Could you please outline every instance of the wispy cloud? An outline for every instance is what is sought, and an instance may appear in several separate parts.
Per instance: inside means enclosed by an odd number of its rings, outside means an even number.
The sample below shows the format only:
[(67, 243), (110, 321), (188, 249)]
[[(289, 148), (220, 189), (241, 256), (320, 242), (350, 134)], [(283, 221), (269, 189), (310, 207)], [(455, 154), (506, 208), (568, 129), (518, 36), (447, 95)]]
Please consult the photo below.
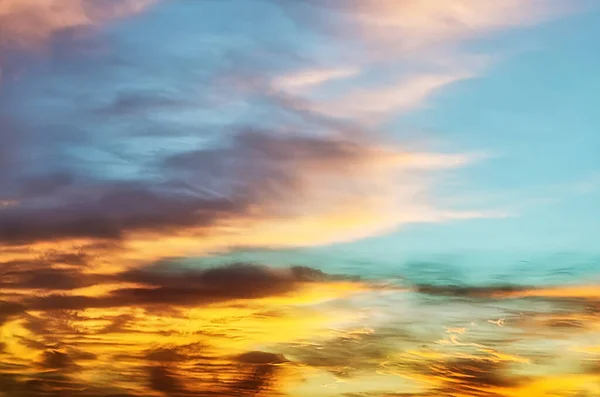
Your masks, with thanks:
[(0, 3), (0, 89), (4, 79), (18, 78), (24, 70), (30, 68), (30, 62), (18, 59), (25, 53), (44, 52), (58, 35), (70, 34), (74, 37), (92, 28), (96, 28), (110, 21), (135, 14), (158, 2), (160, 0), (107, 0), (103, 1), (87, 0), (5, 0)]
[(276, 2), (302, 25), (310, 27), (322, 34), (323, 40), (337, 43), (337, 49), (352, 67), (350, 70), (361, 70), (362, 74), (380, 74), (385, 77), (378, 79), (381, 85), (372, 85), (369, 80), (361, 80), (360, 90), (353, 85), (336, 98), (329, 100), (317, 100), (314, 108), (332, 116), (363, 120), (368, 118), (398, 115), (425, 106), (434, 94), (454, 83), (480, 75), (495, 54), (476, 54), (468, 50), (469, 42), (500, 31), (533, 25), (581, 9), (582, 2), (525, 0), (502, 0), (491, 2), (482, 2), (475, 0), (424, 1), (414, 0), (403, 1), (379, 0), (366, 2), (337, 0), (322, 2), (309, 0), (301, 1), (284, 1)]
[(52, 38), (53, 35), (69, 29), (90, 26), (116, 18), (127, 16), (140, 11), (159, 0), (110, 0), (106, 1), (72, 0), (5, 0), (0, 5), (0, 50), (8, 48), (17, 49), (31, 49), (38, 48)]
[(437, 74), (429, 75), (410, 75), (399, 82), (387, 86), (370, 89), (356, 89), (344, 94), (340, 99), (315, 104), (315, 110), (337, 117), (364, 119), (370, 117), (397, 115), (404, 113), (424, 105), (433, 94), (450, 84), (471, 77), (467, 74), (453, 74), (449, 75)]
[(296, 90), (309, 88), (321, 85), (325, 83), (339, 79), (344, 79), (356, 76), (360, 73), (360, 70), (355, 68), (334, 68), (330, 69), (317, 69), (305, 70), (279, 77), (273, 81), (273, 85), (276, 89), (285, 90)]
[(286, 1), (282, 2), (290, 11), (304, 22), (318, 24), (320, 20), (325, 24), (325, 18), (310, 18), (311, 12), (337, 12), (336, 18), (326, 20), (332, 26), (328, 29), (347, 35), (364, 38), (393, 46), (387, 48), (388, 53), (395, 53), (427, 47), (445, 45), (499, 30), (534, 24), (579, 8), (582, 3), (559, 0), (540, 1), (536, 0), (501, 0), (493, 2), (481, 2), (474, 0), (451, 0), (442, 2), (433, 0), (411, 0), (405, 1), (377, 0), (368, 2), (336, 0), (324, 2), (307, 0), (299, 2)]

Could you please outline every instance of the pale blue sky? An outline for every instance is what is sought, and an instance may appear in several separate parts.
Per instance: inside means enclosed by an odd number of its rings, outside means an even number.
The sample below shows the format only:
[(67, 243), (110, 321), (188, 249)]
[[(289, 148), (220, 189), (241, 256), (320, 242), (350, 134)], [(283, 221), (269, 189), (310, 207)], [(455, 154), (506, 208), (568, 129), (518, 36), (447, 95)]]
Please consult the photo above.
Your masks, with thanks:
[(593, 50), (600, 35), (600, 12), (571, 16), (565, 19), (506, 35), (491, 42), (508, 53), (513, 46), (519, 51), (505, 57), (479, 78), (459, 84), (443, 93), (435, 102), (435, 107), (409, 115), (398, 121), (399, 125), (431, 132), (460, 146), (488, 150), (496, 156), (464, 171), (473, 191), (464, 192), (476, 196), (480, 193), (510, 208), (514, 215), (505, 219), (475, 220), (448, 224), (408, 227), (405, 231), (378, 240), (377, 244), (440, 250), (480, 249), (533, 251), (598, 251), (600, 212), (600, 114), (597, 110), (600, 103), (600, 52)]

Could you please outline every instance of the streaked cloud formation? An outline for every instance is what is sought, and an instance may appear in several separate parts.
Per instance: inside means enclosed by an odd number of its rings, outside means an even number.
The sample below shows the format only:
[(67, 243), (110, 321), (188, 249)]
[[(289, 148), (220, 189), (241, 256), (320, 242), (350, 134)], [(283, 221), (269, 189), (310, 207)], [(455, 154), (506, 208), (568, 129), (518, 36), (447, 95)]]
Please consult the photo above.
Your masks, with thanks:
[[(277, 247), (309, 245), (345, 241), (393, 230), (398, 225), (413, 222), (432, 222), (492, 215), (489, 211), (442, 208), (434, 199), (434, 181), (427, 175), (469, 164), (476, 156), (458, 153), (415, 152), (409, 148), (410, 142), (388, 142), (382, 133), (368, 130), (362, 116), (397, 113), (423, 104), (431, 93), (461, 76), (403, 76), (404, 81), (390, 88), (364, 90), (353, 88), (340, 99), (322, 99), (292, 94), (299, 86), (319, 90), (328, 82), (353, 80), (366, 71), (361, 68), (291, 70), (287, 72), (263, 70), (260, 64), (249, 63), (246, 70), (222, 73), (226, 68), (211, 70), (197, 82), (205, 87), (200, 99), (192, 99), (190, 90), (168, 93), (173, 87), (163, 86), (152, 90), (130, 87), (117, 73), (119, 66), (103, 60), (106, 55), (79, 53), (83, 76), (102, 66), (112, 84), (94, 88), (50, 88), (60, 93), (48, 97), (45, 76), (37, 74), (30, 79), (41, 79), (39, 86), (27, 86), (15, 80), (0, 93), (6, 109), (1, 116), (7, 121), (3, 161), (9, 171), (2, 175), (3, 201), (17, 204), (5, 207), (0, 214), (0, 237), (8, 244), (45, 244), (57, 242), (89, 245), (94, 240), (117, 240), (136, 255), (148, 249), (145, 242), (161, 236), (166, 243), (149, 258), (205, 252), (239, 246)], [(25, 3), (21, 12), (11, 6), (10, 13), (38, 14), (60, 22), (38, 34), (46, 38), (69, 27), (102, 20), (92, 6), (100, 7), (97, 3), (80, 2), (57, 8), (47, 4), (54, 12), (81, 15), (77, 18), (60, 18)], [(41, 125), (20, 116), (36, 109), (38, 101), (52, 101), (57, 106)], [(249, 101), (257, 102), (254, 112), (270, 114), (268, 123), (254, 116), (234, 124), (236, 108)], [(115, 17), (142, 10), (147, 3), (111, 2), (108, 13)], [(53, 62), (52, 74), (72, 78), (68, 55)], [(164, 130), (156, 134), (139, 133), (125, 123), (136, 123)], [(190, 120), (185, 130), (176, 123), (166, 123), (160, 116)], [(185, 148), (167, 149), (167, 141), (189, 141)], [(101, 172), (107, 167), (132, 169), (126, 174)], [(97, 94), (83, 101), (76, 99), (92, 89)], [(108, 141), (97, 142), (99, 134), (112, 136)], [(224, 130), (220, 138), (205, 130)], [(117, 138), (126, 145), (108, 147)], [(239, 50), (238, 58), (250, 56), (245, 50)], [(42, 160), (33, 163), (27, 160), (33, 156)], [(148, 158), (155, 148), (164, 149)], [(243, 84), (240, 77), (253, 76)], [(126, 60), (136, 66), (137, 59)]]
[[(281, 392), (294, 396), (374, 395), (388, 396), (401, 391), (417, 397), (441, 393), (464, 396), (568, 395), (573, 392), (594, 395), (598, 390), (598, 372), (594, 368), (599, 348), (592, 342), (598, 334), (597, 301), (557, 294), (540, 299), (523, 294), (500, 302), (490, 296), (463, 296), (434, 304), (430, 288), (412, 292), (408, 287), (385, 285), (299, 267), (283, 269), (247, 264), (237, 264), (218, 268), (186, 269), (172, 261), (152, 267), (108, 276), (47, 269), (44, 277), (33, 281), (30, 272), (5, 274), (3, 289), (12, 293), (36, 289), (35, 297), (22, 296), (20, 303), (2, 302), (3, 355), (1, 380), (5, 394), (44, 393), (54, 390), (86, 396), (143, 395), (159, 392), (175, 395), (269, 395)], [(94, 296), (77, 295), (73, 279), (85, 286), (110, 281), (134, 284)], [(472, 289), (495, 291), (501, 288), (480, 286)], [(513, 285), (524, 292), (535, 288)], [(540, 343), (540, 338), (553, 344)]]
[[(482, 75), (496, 54), (476, 52), (470, 45), (486, 35), (539, 23), (575, 10), (578, 4), (549, 0), (449, 1), (268, 0), (192, 1), (114, 0), (0, 0), (0, 391), (1, 397), (252, 396), (500, 396), (595, 395), (599, 393), (598, 282), (594, 280), (538, 285), (514, 279), (501, 283), (468, 281), (441, 283), (422, 265), (411, 266), (423, 278), (411, 281), (405, 269), (385, 278), (366, 265), (356, 274), (334, 272), (332, 263), (312, 263), (308, 266), (283, 266), (244, 262), (205, 266), (199, 256), (245, 250), (300, 248), (350, 242), (391, 232), (408, 225), (508, 216), (502, 209), (460, 200), (454, 187), (469, 184), (462, 172), (486, 162), (489, 148), (465, 149), (455, 142), (418, 138), (393, 123), (414, 112), (437, 107), (436, 97), (451, 94), (455, 85)], [(451, 268), (453, 281), (463, 271)]]
[(347, 69), (340, 68), (338, 69), (321, 69), (307, 70), (279, 77), (273, 83), (275, 89), (286, 90), (295, 90), (309, 88), (327, 83), (327, 82), (339, 79), (343, 79), (355, 76), (359, 74), (361, 70), (349, 68)]
[[(414, 0), (399, 1), (375, 0), (371, 2), (335, 0), (323, 1), (306, 0), (299, 2), (288, 1), (289, 7), (298, 11), (299, 16), (304, 15), (300, 11), (304, 6), (324, 9), (340, 13), (342, 22), (350, 22), (355, 32), (369, 39), (382, 40), (393, 40), (396, 44), (395, 49), (403, 50), (423, 46), (437, 45), (473, 37), (482, 33), (486, 34), (498, 30), (541, 22), (546, 19), (571, 11), (575, 11), (582, 3), (559, 0), (524, 0), (501, 0), (493, 2), (480, 2), (473, 0), (450, 0), (442, 2), (431, 0), (418, 1)], [(324, 24), (330, 20), (315, 18), (316, 22), (322, 20)], [(345, 34), (352, 31), (343, 29)]]

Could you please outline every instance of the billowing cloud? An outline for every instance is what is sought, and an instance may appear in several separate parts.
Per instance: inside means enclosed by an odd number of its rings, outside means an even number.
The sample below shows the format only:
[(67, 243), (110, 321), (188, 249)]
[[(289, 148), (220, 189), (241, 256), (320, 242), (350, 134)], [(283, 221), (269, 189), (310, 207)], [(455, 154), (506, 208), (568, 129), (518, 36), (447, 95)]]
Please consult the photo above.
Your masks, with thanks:
[[(348, 240), (390, 230), (406, 222), (433, 222), (456, 218), (487, 216), (483, 213), (438, 208), (429, 194), (429, 183), (418, 175), (424, 173), (455, 168), (469, 163), (475, 156), (460, 154), (445, 154), (405, 151), (400, 148), (383, 146), (348, 137), (330, 138), (281, 134), (275, 131), (244, 130), (219, 146), (169, 155), (152, 165), (149, 171), (162, 176), (160, 181), (119, 182), (89, 179), (84, 181), (77, 177), (23, 180), (15, 193), (17, 204), (0, 209), (0, 239), (6, 244), (20, 245), (44, 242), (76, 240), (124, 241), (140, 253), (150, 252), (150, 248), (136, 249), (145, 241), (159, 235), (170, 239), (158, 256), (171, 256), (237, 246), (297, 246)], [(31, 190), (28, 186), (42, 186), (45, 179), (49, 188)], [(189, 252), (191, 244), (197, 247)]]

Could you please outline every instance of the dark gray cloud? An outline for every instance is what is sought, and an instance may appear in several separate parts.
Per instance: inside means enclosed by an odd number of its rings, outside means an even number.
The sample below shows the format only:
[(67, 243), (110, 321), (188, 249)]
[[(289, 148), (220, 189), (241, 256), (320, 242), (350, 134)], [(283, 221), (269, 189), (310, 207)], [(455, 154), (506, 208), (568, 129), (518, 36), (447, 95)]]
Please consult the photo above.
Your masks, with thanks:
[(286, 207), (280, 205), (293, 196), (300, 194), (307, 173), (332, 172), (347, 175), (355, 166), (359, 171), (366, 149), (357, 143), (348, 140), (284, 135), (267, 131), (242, 131), (221, 147), (194, 151), (168, 156), (161, 165), (152, 168), (152, 175), (162, 175), (164, 182), (82, 180), (84, 179), (54, 174), (47, 177), (24, 178), (17, 197), (18, 203), (0, 209), (0, 240), (5, 244), (24, 244), (70, 238), (94, 238), (102, 240), (120, 240), (129, 232), (139, 231), (168, 233), (187, 228), (208, 229), (218, 221), (231, 217), (250, 216), (250, 209), (258, 206), (265, 209), (265, 215), (281, 215)]
[(169, 395), (176, 392), (183, 392), (183, 387), (181, 383), (173, 373), (168, 369), (159, 365), (158, 367), (151, 367), (149, 370), (149, 385), (151, 389), (167, 393)]
[(482, 286), (460, 285), (442, 285), (422, 284), (420, 285), (416, 285), (416, 291), (423, 294), (463, 298), (486, 298), (491, 299), (499, 296), (517, 292), (523, 292), (531, 289), (533, 287), (514, 285), (498, 285)]
[(0, 301), (0, 326), (12, 317), (20, 314), (24, 312), (24, 308), (21, 304), (10, 302)]
[(289, 362), (282, 354), (277, 354), (268, 352), (258, 351), (250, 351), (242, 354), (236, 357), (236, 361), (246, 364), (266, 365), (269, 364), (281, 364)]
[(185, 355), (181, 354), (175, 349), (159, 349), (151, 351), (147, 354), (146, 359), (150, 361), (156, 361), (161, 363), (174, 362), (178, 362), (183, 361), (186, 357)]
[(200, 101), (196, 102), (183, 98), (181, 93), (173, 93), (158, 91), (135, 91), (131, 92), (124, 92), (120, 94), (109, 103), (97, 109), (100, 116), (131, 116), (153, 112), (176, 110), (193, 109), (203, 105)]
[(0, 288), (35, 289), (60, 290), (69, 290), (91, 286), (109, 280), (105, 277), (97, 276), (81, 276), (77, 271), (69, 269), (55, 269), (47, 267), (30, 268), (24, 267), (23, 269), (12, 271), (1, 271), (2, 278), (0, 281)]
[[(139, 307), (164, 305), (193, 306), (237, 299), (250, 299), (276, 295), (292, 291), (305, 282), (310, 282), (331, 280), (336, 278), (313, 269), (302, 267), (296, 267), (289, 269), (275, 269), (264, 266), (245, 264), (235, 264), (230, 266), (201, 270), (182, 270), (162, 268), (133, 270), (114, 275), (97, 278), (89, 275), (67, 276), (60, 270), (44, 270), (62, 288), (86, 286), (109, 282), (123, 282), (140, 283), (148, 287), (117, 289), (103, 296), (95, 297), (58, 294), (53, 294), (25, 299), (24, 303), (28, 309), (39, 310), (81, 310), (86, 308), (119, 307)], [(34, 285), (40, 288), (48, 285), (43, 277)], [(126, 324), (127, 318), (112, 324), (118, 329)], [(23, 287), (30, 286), (35, 279), (23, 279)], [(7, 306), (6, 311), (12, 310), (16, 314), (19, 306)], [(18, 283), (14, 288), (20, 288)]]
[[(28, 7), (28, 13), (60, 22), (48, 35), (53, 36), (51, 52), (26, 69), (27, 78), (3, 81), (0, 91), (0, 200), (14, 200), (17, 204), (0, 208), (0, 244), (29, 244), (33, 242), (77, 238), (91, 238), (118, 241), (133, 231), (168, 232), (188, 228), (209, 228), (220, 220), (249, 215), (249, 208), (261, 207), (265, 217), (286, 213), (286, 203), (301, 197), (299, 189), (307, 172), (318, 172), (317, 165), (341, 169), (359, 166), (364, 142), (348, 138), (348, 130), (355, 134), (361, 128), (337, 123), (309, 110), (301, 98), (274, 92), (269, 86), (271, 79), (284, 71), (314, 63), (290, 42), (300, 41), (299, 35), (310, 34), (288, 26), (291, 35), (273, 35), (273, 26), (224, 22), (230, 31), (222, 31), (224, 40), (207, 49), (200, 45), (194, 55), (177, 53), (174, 43), (188, 43), (190, 29), (199, 27), (198, 20), (188, 17), (195, 12), (220, 17), (230, 6), (215, 1), (200, 5), (195, 2), (173, 4), (169, 9), (179, 20), (178, 28), (166, 35), (162, 23), (152, 24), (152, 40), (135, 41), (135, 35), (113, 38), (109, 31), (98, 30), (99, 38), (54, 37), (58, 31), (71, 26), (60, 8), (42, 7), (47, 13)], [(248, 16), (262, 17), (266, 14), (281, 17), (281, 9), (268, 3), (249, 5), (243, 3), (237, 8)], [(81, 53), (76, 41), (92, 45), (95, 39), (107, 44), (96, 51)], [(77, 20), (89, 14), (72, 6)], [(158, 13), (152, 16), (161, 21), (170, 14)], [(116, 12), (118, 0), (105, 8)], [(229, 110), (241, 104), (242, 114)], [(85, 8), (100, 12), (84, 0)], [(136, 29), (149, 28), (142, 22)], [(164, 56), (155, 54), (159, 46)]]
[(124, 232), (135, 230), (166, 230), (170, 228), (211, 224), (223, 212), (234, 212), (235, 204), (225, 200), (216, 200), (157, 191), (145, 185), (121, 183), (103, 185), (92, 187), (83, 186), (75, 191), (54, 195), (45, 202), (29, 204), (25, 201), (19, 205), (6, 208), (0, 211), (0, 240), (6, 243), (21, 244), (65, 238), (89, 237), (101, 239), (120, 239)]

